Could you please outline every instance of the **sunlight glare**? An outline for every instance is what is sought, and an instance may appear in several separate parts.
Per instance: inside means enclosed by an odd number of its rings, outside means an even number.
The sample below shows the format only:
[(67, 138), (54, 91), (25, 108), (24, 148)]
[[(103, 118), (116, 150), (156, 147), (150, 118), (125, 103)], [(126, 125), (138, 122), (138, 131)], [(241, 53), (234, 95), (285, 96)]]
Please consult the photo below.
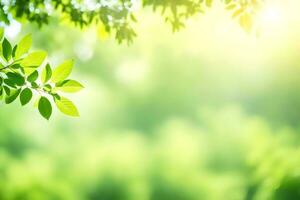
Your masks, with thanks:
[(273, 28), (281, 26), (283, 22), (283, 15), (282, 11), (279, 6), (273, 5), (269, 5), (263, 10), (262, 10), (260, 18), (261, 24), (263, 28)]

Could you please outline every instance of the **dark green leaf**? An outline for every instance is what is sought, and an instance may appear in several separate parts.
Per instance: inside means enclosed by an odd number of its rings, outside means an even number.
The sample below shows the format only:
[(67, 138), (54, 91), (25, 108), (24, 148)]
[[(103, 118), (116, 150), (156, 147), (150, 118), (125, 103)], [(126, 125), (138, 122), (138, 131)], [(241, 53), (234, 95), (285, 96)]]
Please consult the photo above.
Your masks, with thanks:
[(15, 58), (15, 54), (17, 47), (17, 46), (16, 44), (12, 50), (12, 57)]
[(39, 75), (37, 70), (34, 71), (34, 72), (30, 74), (27, 78), (27, 81), (32, 82), (36, 81), (38, 77), (38, 75)]
[(7, 75), (8, 79), (5, 80), (8, 80), (12, 83), (16, 85), (20, 86), (24, 85), (25, 81), (24, 77), (21, 75), (17, 73), (9, 72), (5, 75)]
[(4, 39), (2, 43), (2, 49), (3, 53), (2, 51), (3, 57), (7, 60), (5, 61), (9, 61), (11, 57), (12, 49), (12, 47), (9, 41), (5, 38)]
[(52, 112), (52, 107), (50, 101), (45, 97), (41, 97), (38, 104), (38, 109), (40, 113), (45, 119), (49, 120), (51, 116)]
[(10, 104), (11, 103), (17, 98), (20, 93), (21, 89), (17, 89), (19, 90), (14, 90), (10, 91), (10, 95), (8, 96), (6, 96), (5, 101), (6, 104)]
[(20, 97), (20, 101), (22, 106), (23, 106), (29, 103), (32, 98), (33, 95), (31, 90), (28, 88), (26, 88), (21, 92)]
[(6, 95), (10, 95), (10, 88), (6, 86), (3, 86), (4, 90)]

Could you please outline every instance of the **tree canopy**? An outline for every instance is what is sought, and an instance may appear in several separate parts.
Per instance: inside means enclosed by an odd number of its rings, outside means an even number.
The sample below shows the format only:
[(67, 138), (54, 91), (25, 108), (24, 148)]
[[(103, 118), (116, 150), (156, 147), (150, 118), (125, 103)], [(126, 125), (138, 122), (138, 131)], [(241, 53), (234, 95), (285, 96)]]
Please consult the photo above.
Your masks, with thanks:
[(1, 1), (0, 6), (0, 19), (8, 25), (12, 19), (34, 22), (41, 26), (49, 23), (49, 18), (53, 16), (59, 16), (68, 19), (77, 26), (82, 27), (95, 23), (102, 23), (105, 27), (106, 31), (114, 34), (118, 42), (126, 41), (131, 43), (136, 35), (137, 35), (132, 25), (137, 22), (136, 12), (143, 8), (151, 8), (155, 11), (159, 11), (163, 17), (165, 21), (171, 24), (173, 30), (176, 31), (183, 27), (185, 20), (199, 13), (203, 13), (216, 2), (220, 2), (224, 4), (224, 8), (229, 10), (234, 18), (237, 18), (242, 27), (248, 31), (252, 30), (253, 18), (256, 14), (264, 0), (92, 0), (88, 1), (84, 0), (19, 0), (17, 1)]

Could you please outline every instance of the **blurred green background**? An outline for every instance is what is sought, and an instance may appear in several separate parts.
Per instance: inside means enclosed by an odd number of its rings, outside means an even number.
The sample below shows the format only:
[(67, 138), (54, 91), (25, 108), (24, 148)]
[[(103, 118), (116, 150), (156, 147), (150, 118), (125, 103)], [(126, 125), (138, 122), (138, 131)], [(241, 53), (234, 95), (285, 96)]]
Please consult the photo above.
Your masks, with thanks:
[(26, 33), (33, 33), (35, 49), (42, 48), (50, 52), (49, 58), (56, 64), (66, 58), (76, 59), (75, 77), (85, 85), (85, 90), (73, 98), (82, 114), (78, 119), (68, 118), (58, 113), (47, 123), (29, 106), (22, 109), (18, 102), (8, 106), (1, 105), (0, 154), (0, 199), (7, 200), (168, 200), (294, 200), (300, 199), (300, 60), (300, 15), (294, 4), (282, 7), (280, 18), (267, 18), (268, 26), (263, 26), (259, 35), (246, 34), (228, 15), (216, 7), (203, 16), (190, 20), (182, 31), (172, 34), (168, 25), (164, 24), (158, 15), (144, 13), (136, 27), (139, 35), (132, 45), (118, 45), (113, 38), (104, 36), (96, 26), (82, 31), (56, 19), (48, 26), (40, 29), (33, 25), (21, 25), (14, 23), (8, 29), (7, 36), (16, 41)]

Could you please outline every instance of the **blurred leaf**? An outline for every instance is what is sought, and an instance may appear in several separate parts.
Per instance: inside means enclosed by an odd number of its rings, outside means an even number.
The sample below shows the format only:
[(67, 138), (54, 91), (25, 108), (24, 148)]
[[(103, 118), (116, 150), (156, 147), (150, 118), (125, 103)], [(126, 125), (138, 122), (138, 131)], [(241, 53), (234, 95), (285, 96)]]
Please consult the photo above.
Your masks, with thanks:
[(206, 6), (211, 7), (212, 3), (213, 0), (207, 0), (205, 1), (206, 5)]
[(105, 40), (109, 37), (109, 33), (106, 29), (105, 25), (103, 23), (99, 23), (97, 31), (98, 35), (98, 36), (101, 40)]

